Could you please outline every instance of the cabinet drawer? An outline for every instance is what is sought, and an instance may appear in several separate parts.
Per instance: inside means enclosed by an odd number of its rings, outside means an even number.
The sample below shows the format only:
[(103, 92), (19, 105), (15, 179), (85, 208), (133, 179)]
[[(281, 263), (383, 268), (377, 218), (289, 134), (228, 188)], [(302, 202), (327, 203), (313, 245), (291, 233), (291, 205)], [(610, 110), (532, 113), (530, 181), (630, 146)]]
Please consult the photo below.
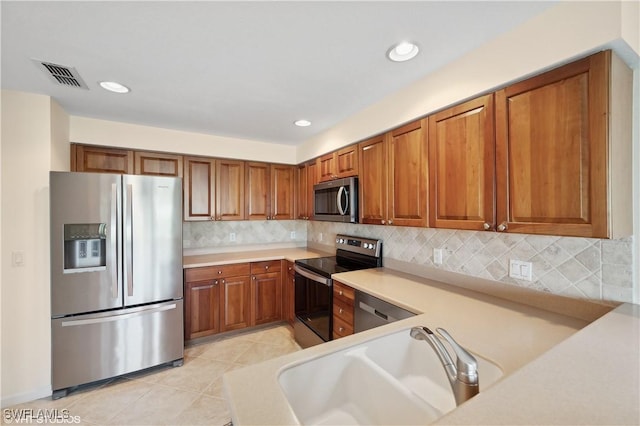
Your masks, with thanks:
[(335, 338), (342, 337), (354, 334), (353, 325), (349, 324), (334, 316), (333, 319), (333, 337)]
[(287, 272), (289, 275), (294, 276), (295, 274), (294, 266), (294, 262), (288, 261), (286, 263)]
[(333, 314), (334, 318), (338, 318), (350, 325), (353, 326), (354, 320), (354, 309), (353, 305), (348, 304), (339, 299), (334, 298), (333, 307)]
[(337, 281), (333, 281), (333, 292), (334, 300), (338, 299), (342, 301), (347, 304), (353, 305), (355, 296), (355, 290), (352, 288), (341, 283)]
[(199, 281), (236, 276), (245, 276), (249, 275), (250, 271), (249, 263), (240, 263), (236, 264), (220, 265), (215, 266), (195, 268), (185, 269), (185, 282)]
[(254, 262), (251, 263), (251, 274), (258, 274), (268, 272), (281, 272), (281, 260), (272, 260), (274, 261)]

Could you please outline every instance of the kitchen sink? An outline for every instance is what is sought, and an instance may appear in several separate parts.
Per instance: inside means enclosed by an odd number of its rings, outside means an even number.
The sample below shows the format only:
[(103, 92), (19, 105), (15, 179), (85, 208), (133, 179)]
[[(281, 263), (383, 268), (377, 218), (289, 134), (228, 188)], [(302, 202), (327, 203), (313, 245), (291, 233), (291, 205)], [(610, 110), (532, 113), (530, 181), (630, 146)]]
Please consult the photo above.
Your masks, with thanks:
[[(440, 361), (431, 347), (425, 342), (412, 339), (409, 334), (410, 328), (374, 339), (330, 354), (284, 367), (278, 377), (279, 384), (300, 424), (313, 425), (341, 424), (345, 425), (366, 424), (425, 424), (433, 422), (456, 407), (452, 390)], [(477, 360), (481, 391), (497, 381), (503, 374), (499, 367), (474, 353)]]

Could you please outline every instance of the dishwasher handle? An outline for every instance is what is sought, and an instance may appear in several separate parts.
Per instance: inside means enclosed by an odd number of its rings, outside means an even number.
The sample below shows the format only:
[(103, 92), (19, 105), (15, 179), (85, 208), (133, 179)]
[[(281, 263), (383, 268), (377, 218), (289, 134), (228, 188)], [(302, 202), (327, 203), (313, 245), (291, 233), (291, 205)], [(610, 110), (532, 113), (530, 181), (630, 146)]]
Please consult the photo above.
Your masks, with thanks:
[(377, 316), (385, 321), (389, 323), (397, 321), (398, 319), (390, 315), (380, 311), (369, 305), (361, 301), (359, 303), (359, 307), (363, 310)]

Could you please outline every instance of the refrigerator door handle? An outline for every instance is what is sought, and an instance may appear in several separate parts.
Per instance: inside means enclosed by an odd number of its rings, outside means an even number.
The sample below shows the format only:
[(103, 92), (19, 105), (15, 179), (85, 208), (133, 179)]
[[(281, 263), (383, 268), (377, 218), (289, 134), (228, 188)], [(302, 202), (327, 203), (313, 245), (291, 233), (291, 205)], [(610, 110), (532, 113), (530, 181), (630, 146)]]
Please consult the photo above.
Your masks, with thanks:
[(143, 310), (120, 315), (105, 316), (93, 318), (79, 319), (73, 319), (62, 321), (60, 326), (65, 327), (76, 326), (92, 324), (96, 324), (123, 320), (138, 316), (145, 315), (176, 309), (177, 305), (176, 303), (171, 303), (173, 304), (157, 307), (147, 308)]
[(111, 200), (110, 225), (110, 251), (112, 260), (111, 264), (112, 288), (112, 295), (114, 299), (117, 299), (119, 295), (119, 288), (121, 283), (120, 258), (118, 247), (118, 238), (119, 220), (117, 212), (119, 211), (119, 203), (117, 185), (115, 183), (111, 185)]
[(128, 296), (133, 296), (133, 262), (132, 255), (133, 247), (132, 234), (133, 236), (132, 193), (133, 189), (131, 184), (127, 184), (126, 189), (124, 213), (124, 218), (125, 222), (124, 227), (124, 276), (127, 288)]

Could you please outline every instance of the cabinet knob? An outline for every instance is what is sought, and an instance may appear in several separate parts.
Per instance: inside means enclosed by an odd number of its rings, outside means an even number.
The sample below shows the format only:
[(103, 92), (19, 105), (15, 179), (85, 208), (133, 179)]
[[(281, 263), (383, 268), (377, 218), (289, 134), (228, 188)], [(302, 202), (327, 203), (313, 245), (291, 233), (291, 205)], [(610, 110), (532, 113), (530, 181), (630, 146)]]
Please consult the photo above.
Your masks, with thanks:
[(381, 220), (381, 224), (384, 225), (386, 224), (386, 221), (385, 220)]
[(217, 270), (219, 271), (217, 272), (219, 275), (223, 273), (222, 272), (221, 270)]
[(267, 216), (267, 220), (271, 220), (271, 216)]
[(339, 314), (343, 314), (343, 309), (341, 308), (339, 308)]
[(218, 280), (214, 280), (214, 285), (217, 285), (218, 284)]
[(216, 219), (214, 218), (216, 217), (212, 216), (211, 215), (210, 220), (214, 221)]
[(225, 283), (225, 279), (222, 279), (221, 282), (223, 285)]
[(256, 280), (256, 277), (254, 276), (251, 278), (254, 280)]
[(507, 222), (504, 222), (499, 225), (498, 225), (497, 229), (499, 232), (503, 232), (507, 230), (508, 229)]
[(390, 225), (394, 224), (393, 223), (393, 220), (389, 220), (388, 223)]
[(266, 267), (265, 265), (265, 270), (268, 270), (269, 268), (268, 264)]
[(340, 289), (338, 293), (341, 297), (343, 295), (343, 291), (341, 290)]
[(339, 332), (343, 332), (344, 330), (344, 328), (343, 327), (339, 327), (338, 331), (339, 329)]
[(491, 228), (491, 224), (490, 224), (486, 222), (483, 225), (483, 229), (486, 230), (490, 230)]

